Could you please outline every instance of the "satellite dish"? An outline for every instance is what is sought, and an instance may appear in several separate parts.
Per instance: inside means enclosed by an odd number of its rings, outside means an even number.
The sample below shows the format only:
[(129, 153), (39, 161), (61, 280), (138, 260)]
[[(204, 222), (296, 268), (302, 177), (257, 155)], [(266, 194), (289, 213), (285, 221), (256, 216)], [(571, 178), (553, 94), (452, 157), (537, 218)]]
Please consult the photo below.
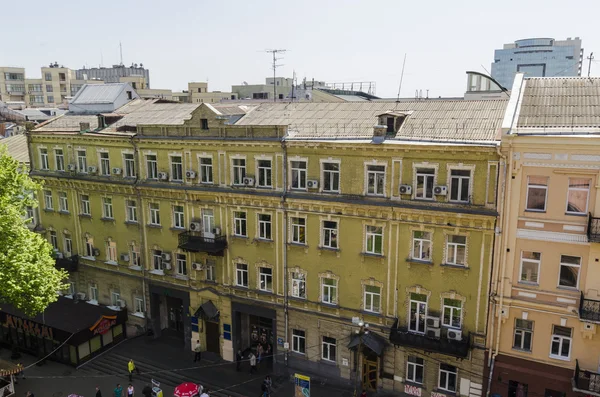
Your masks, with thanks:
[(243, 85), (247, 86), (249, 84), (245, 81), (243, 81)]

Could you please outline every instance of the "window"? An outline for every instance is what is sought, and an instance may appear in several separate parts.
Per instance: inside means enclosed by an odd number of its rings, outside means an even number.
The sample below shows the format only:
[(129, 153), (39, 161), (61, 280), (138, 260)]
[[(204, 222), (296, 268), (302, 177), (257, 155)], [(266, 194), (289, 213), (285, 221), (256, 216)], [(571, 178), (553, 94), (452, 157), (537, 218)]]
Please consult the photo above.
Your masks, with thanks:
[(547, 191), (547, 187), (548, 177), (540, 176), (529, 176), (528, 179), (527, 191), (526, 206), (526, 210), (533, 211), (537, 211), (544, 212), (546, 209)]
[(272, 239), (271, 228), (271, 215), (269, 214), (259, 214), (258, 217), (259, 234), (258, 239), (270, 240)]
[(272, 187), (272, 164), (271, 160), (258, 160), (258, 187)]
[(142, 313), (142, 315), (145, 311), (145, 307), (143, 298), (137, 297), (135, 297), (134, 300), (134, 313)]
[(133, 243), (130, 248), (130, 266), (135, 267), (141, 267), (141, 257), (138, 249)]
[(65, 167), (63, 150), (61, 149), (55, 149), (55, 162), (56, 170), (59, 171), (65, 171)]
[(96, 303), (98, 302), (98, 289), (96, 284), (91, 284), (89, 288), (90, 297), (90, 301), (92, 301)]
[(327, 361), (331, 361), (335, 362), (336, 360), (336, 339), (334, 338), (323, 336), (322, 339), (322, 358)]
[(147, 178), (150, 179), (158, 179), (157, 155), (147, 155), (146, 157), (147, 169)]
[(150, 224), (153, 225), (160, 225), (160, 208), (158, 203), (150, 203), (149, 207), (150, 215)]
[(407, 360), (407, 365), (406, 380), (413, 383), (422, 384), (424, 375), (424, 360), (421, 358), (413, 356), (409, 356)]
[(34, 224), (36, 223), (35, 214), (36, 214), (33, 207), (31, 206), (26, 206), (26, 218), (28, 221), (28, 223)]
[(120, 307), (120, 294), (117, 292), (111, 292), (111, 305), (114, 307)]
[(537, 284), (538, 282), (539, 272), (541, 260), (541, 253), (537, 252), (527, 251), (521, 251), (521, 258), (520, 282), (533, 283)]
[(123, 174), (124, 172), (124, 177), (136, 177), (135, 163), (134, 154), (127, 153), (123, 155), (124, 157), (124, 167)]
[(204, 130), (208, 130), (209, 128), (208, 123), (208, 119), (204, 118), (202, 118), (201, 121), (201, 129)]
[(187, 261), (186, 256), (187, 255), (178, 253), (177, 255), (176, 253), (176, 266), (177, 274), (185, 276), (186, 274), (187, 276)]
[(84, 215), (91, 216), (90, 201), (89, 195), (82, 195), (80, 196), (81, 204), (81, 214)]
[(236, 266), (236, 285), (242, 287), (248, 287), (248, 265), (246, 264), (238, 263)]
[(329, 304), (337, 304), (337, 280), (329, 278), (322, 278), (322, 302)]
[(569, 178), (569, 183), (567, 203), (567, 207), (566, 212), (569, 214), (587, 214), (588, 208), (588, 201), (591, 179), (583, 178)]
[(57, 235), (56, 231), (50, 231), (49, 233), (50, 239), (50, 243), (55, 250), (58, 250), (58, 242)]
[(234, 235), (237, 236), (245, 237), (247, 236), (247, 232), (246, 225), (247, 227), (246, 218), (246, 212), (237, 211), (235, 212), (234, 213)]
[(246, 161), (247, 160), (238, 158), (236, 159), (232, 159), (233, 182), (234, 185), (243, 185), (243, 181), (246, 175)]
[(384, 190), (385, 186), (385, 166), (379, 165), (367, 165), (367, 194), (370, 195), (380, 196), (384, 196), (385, 192)]
[[(47, 98), (47, 102), (51, 104), (54, 103), (54, 96), (52, 95), (48, 95)], [(50, 87), (50, 91), (52, 91), (52, 86), (48, 86)]]
[(110, 241), (110, 240), (106, 242), (106, 261), (109, 262), (117, 262), (117, 251), (116, 242)]
[[(509, 380), (508, 385), (508, 397), (527, 397), (528, 395), (528, 384), (517, 382), (518, 381)], [(543, 397), (551, 397), (546, 395)]]
[(94, 248), (93, 239), (90, 237), (86, 237), (85, 240), (85, 249), (86, 257), (93, 258), (95, 257), (94, 252)]
[(306, 189), (307, 165), (307, 161), (291, 161), (291, 189)]
[(101, 175), (108, 176), (111, 174), (109, 155), (109, 153), (107, 152), (100, 152), (100, 171)]
[(212, 158), (204, 157), (205, 158), (200, 158), (200, 177), (201, 183), (208, 183), (212, 184), (213, 182), (213, 173)]
[(137, 223), (138, 222), (137, 211), (137, 202), (134, 200), (126, 200), (126, 221), (129, 222), (133, 222)]
[(72, 256), (73, 251), (72, 242), (71, 236), (67, 234), (67, 235), (64, 236), (64, 253), (66, 257), (68, 257)]
[(381, 288), (376, 286), (364, 286), (364, 310), (370, 312), (379, 313), (381, 308)]
[(182, 157), (180, 156), (171, 156), (171, 180), (174, 181), (183, 181), (183, 168)]
[(515, 349), (531, 351), (532, 338), (533, 334), (533, 321), (531, 321), (520, 319), (516, 319), (515, 324), (513, 347)]
[(553, 329), (552, 336), (550, 357), (553, 358), (565, 360), (569, 360), (570, 356), (571, 340), (572, 332), (572, 328), (565, 327), (561, 326), (553, 325)]
[(411, 293), (410, 297), (409, 320), (409, 331), (424, 334), (425, 330), (427, 310), (427, 295), (414, 293)]
[(581, 258), (573, 256), (565, 255), (561, 255), (559, 281), (558, 285), (563, 287), (578, 288), (578, 283), (579, 275), (581, 264)]
[[(53, 86), (51, 84), (47, 84), (46, 87), (46, 92), (53, 92)], [(45, 81), (50, 81), (51, 79), (52, 78), (48, 79)], [(51, 97), (50, 95), (49, 98)]]
[(206, 264), (206, 280), (209, 281), (216, 281), (215, 262), (213, 259), (207, 259)]
[(466, 262), (465, 263), (466, 247), (466, 236), (452, 235), (447, 236), (447, 248), (446, 263), (448, 264), (464, 266)]
[(378, 255), (383, 255), (383, 228), (381, 227), (367, 225), (366, 228), (366, 253)]
[(322, 246), (328, 248), (334, 249), (338, 249), (338, 221), (323, 221), (323, 231), (322, 235), (323, 237)]
[(470, 170), (455, 169), (451, 170), (450, 191), (450, 201), (463, 202), (469, 202), (469, 189), (471, 174)]
[(417, 183), (415, 197), (418, 199), (433, 199), (433, 190), (435, 175), (435, 169), (429, 168), (416, 168), (416, 181)]
[(59, 211), (64, 212), (68, 212), (69, 210), (68, 204), (67, 193), (65, 192), (60, 192), (58, 193), (59, 199)]
[(306, 219), (302, 218), (292, 217), (291, 220), (292, 233), (291, 238), (291, 243), (302, 244), (306, 244)]
[(412, 259), (420, 260), (429, 262), (432, 261), (431, 250), (431, 233), (423, 231), (413, 231), (413, 242)]
[(40, 151), (40, 168), (43, 170), (48, 170), (49, 168), (48, 152), (47, 149), (43, 148), (41, 148)]
[(53, 203), (52, 192), (48, 190), (45, 190), (44, 193), (44, 199), (45, 209), (48, 210), (53, 210)]
[(158, 250), (152, 250), (153, 267), (155, 271), (161, 271), (163, 270), (162, 263), (162, 251)]
[(323, 192), (333, 192), (340, 193), (340, 163), (323, 163)]
[(456, 367), (446, 364), (440, 363), (439, 372), (439, 381), (438, 385), (439, 389), (446, 391), (452, 392), (456, 392), (457, 380), (457, 371)]
[(102, 197), (103, 207), (103, 218), (112, 219), (113, 219), (113, 215), (112, 198), (110, 198), (104, 197), (103, 199)]
[(461, 300), (444, 298), (443, 301), (443, 309), (442, 324), (447, 327), (459, 329), (461, 328), (462, 314), (462, 304)]
[(82, 173), (86, 173), (87, 171), (87, 166), (86, 151), (84, 150), (78, 150), (77, 153), (77, 162), (78, 172)]
[(185, 228), (184, 211), (184, 207), (180, 205), (176, 205), (174, 206), (173, 207), (173, 227), (176, 228), (183, 229)]
[(299, 272), (292, 272), (291, 276), (292, 282), (291, 293), (293, 297), (297, 298), (306, 299), (306, 274)]
[(306, 352), (306, 340), (305, 331), (301, 330), (293, 329), (292, 332), (292, 351), (296, 353), (303, 354), (307, 353)]
[(260, 267), (259, 270), (259, 289), (262, 291), (272, 292), (273, 288), (272, 287), (272, 268)]

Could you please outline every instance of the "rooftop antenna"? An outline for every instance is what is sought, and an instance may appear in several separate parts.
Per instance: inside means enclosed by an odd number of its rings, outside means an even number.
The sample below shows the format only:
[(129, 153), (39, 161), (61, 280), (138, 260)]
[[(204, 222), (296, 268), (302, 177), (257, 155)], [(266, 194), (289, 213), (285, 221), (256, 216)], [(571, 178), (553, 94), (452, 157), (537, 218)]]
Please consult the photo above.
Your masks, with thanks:
[(403, 63), (401, 74), (401, 78), (400, 81), (399, 86), (396, 103), (397, 105), (399, 102), (401, 89), (402, 85), (406, 59), (407, 54), (405, 52)]
[(271, 53), (272, 55), (272, 60), (273, 78), (273, 82), (274, 102), (278, 101), (277, 100), (276, 81), (276, 73), (277, 67), (283, 66), (283, 64), (277, 64), (278, 59), (279, 60), (283, 58), (281, 57), (277, 57), (277, 54), (282, 54), (286, 52), (288, 50), (284, 49), (269, 49), (264, 52)]
[(123, 55), (122, 48), (122, 44), (121, 42), (119, 43), (120, 49), (120, 65), (123, 65)]
[(103, 54), (101, 50), (101, 58), (100, 67), (104, 66), (103, 65)]
[(590, 76), (592, 60), (594, 59), (593, 53), (592, 51), (587, 59), (589, 60), (588, 68), (588, 72), (587, 77), (589, 78)]

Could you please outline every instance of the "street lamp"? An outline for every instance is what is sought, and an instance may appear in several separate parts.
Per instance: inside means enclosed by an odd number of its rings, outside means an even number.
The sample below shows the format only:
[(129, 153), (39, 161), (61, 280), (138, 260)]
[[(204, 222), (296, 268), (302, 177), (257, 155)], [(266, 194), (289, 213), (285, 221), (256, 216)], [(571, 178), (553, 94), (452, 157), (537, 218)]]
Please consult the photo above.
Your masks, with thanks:
[[(354, 332), (358, 335), (359, 341), (357, 352), (357, 366), (360, 368), (357, 368), (357, 375), (360, 369), (360, 376), (359, 380), (361, 388), (361, 393), (364, 388), (364, 374), (362, 369), (365, 369), (363, 364), (361, 369), (360, 355), (362, 351), (363, 336), (369, 333), (369, 324), (365, 324), (362, 320), (358, 322), (359, 329)], [(354, 396), (358, 395), (357, 394), (357, 390), (355, 385)]]

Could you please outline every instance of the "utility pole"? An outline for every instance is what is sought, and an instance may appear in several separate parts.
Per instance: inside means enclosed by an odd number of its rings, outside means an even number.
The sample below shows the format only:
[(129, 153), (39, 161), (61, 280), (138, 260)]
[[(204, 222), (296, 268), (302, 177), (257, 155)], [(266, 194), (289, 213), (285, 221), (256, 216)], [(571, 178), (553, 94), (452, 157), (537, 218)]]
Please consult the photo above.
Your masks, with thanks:
[(587, 76), (590, 77), (591, 68), (592, 60), (594, 59), (593, 52), (591, 52), (589, 57), (587, 57), (588, 61), (589, 61), (588, 68), (588, 72)]
[(277, 57), (277, 54), (282, 54), (286, 52), (286, 49), (269, 49), (271, 50), (266, 50), (267, 53), (271, 53), (272, 54), (272, 58), (273, 80), (273, 98), (276, 103), (277, 99), (276, 80), (276, 73), (277, 67), (284, 66), (281, 64), (277, 64), (278, 59), (279, 60), (283, 58), (281, 57)]
[(123, 55), (122, 48), (122, 44), (121, 42), (119, 43), (120, 49), (120, 65), (123, 65)]

